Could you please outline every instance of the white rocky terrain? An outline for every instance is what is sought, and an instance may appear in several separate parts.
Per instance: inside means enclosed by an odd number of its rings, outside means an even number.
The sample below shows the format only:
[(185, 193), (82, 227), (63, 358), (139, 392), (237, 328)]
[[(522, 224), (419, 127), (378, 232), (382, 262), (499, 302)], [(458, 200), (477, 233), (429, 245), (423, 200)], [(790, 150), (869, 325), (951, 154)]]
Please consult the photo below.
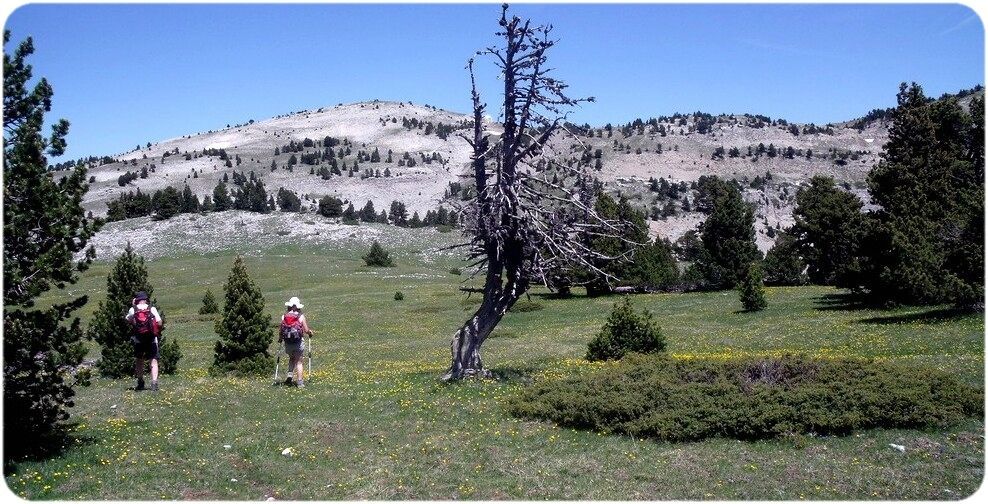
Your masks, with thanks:
[[(283, 187), (298, 194), (309, 211), (314, 211), (319, 197), (333, 195), (360, 208), (370, 199), (378, 211), (399, 200), (421, 216), (441, 205), (453, 181), (469, 186), (470, 148), (460, 134), (468, 132), (470, 116), (425, 105), (378, 100), (303, 111), (152, 143), (143, 142), (138, 149), (103, 158), (109, 163), (90, 163), (91, 185), (83, 206), (97, 215), (105, 215), (108, 202), (137, 189), (148, 194), (170, 185), (180, 190), (187, 184), (200, 200), (210, 194), (225, 174), (255, 172), (271, 195)], [(770, 248), (776, 231), (791, 224), (795, 193), (800, 185), (816, 174), (827, 174), (868, 202), (865, 181), (868, 171), (878, 162), (889, 133), (881, 113), (856, 121), (824, 125), (795, 124), (755, 115), (714, 115), (693, 113), (635, 120), (614, 127), (568, 125), (567, 131), (557, 136), (543, 155), (553, 161), (546, 170), (565, 178), (566, 166), (586, 168), (605, 184), (606, 190), (626, 196), (650, 214), (651, 233), (675, 239), (702, 221), (702, 215), (689, 210), (692, 190), (672, 200), (649, 190), (649, 180), (662, 178), (671, 184), (690, 183), (707, 174), (737, 180), (745, 190), (745, 198), (756, 206), (757, 241), (762, 251)], [(328, 137), (343, 143), (331, 147), (340, 168), (360, 165), (351, 176), (345, 168), (340, 175), (321, 173), (328, 165), (323, 141)], [(121, 175), (147, 170), (147, 178), (138, 177), (121, 186), (117, 181)], [(177, 221), (151, 224), (155, 226), (173, 226), (188, 221), (187, 215)], [(284, 152), (290, 142), (307, 145), (296, 152)], [(487, 129), (496, 134), (499, 124), (487, 123)], [(231, 166), (216, 152), (224, 149)], [(368, 159), (376, 149), (381, 159)], [(289, 167), (292, 156), (298, 163)], [(369, 168), (373, 176), (363, 177)]]
[[(436, 209), (449, 183), (458, 180), (458, 175), (469, 162), (469, 148), (465, 141), (454, 133), (441, 140), (435, 133), (425, 135), (425, 128), (407, 129), (401, 125), (403, 117), (425, 123), (454, 125), (466, 120), (466, 116), (429, 107), (393, 102), (366, 102), (298, 112), (257, 122), (156, 142), (147, 147), (112, 156), (119, 161), (91, 169), (90, 174), (95, 177), (84, 205), (98, 215), (106, 213), (106, 203), (118, 197), (120, 193), (139, 189), (146, 194), (170, 185), (181, 189), (186, 183), (200, 199), (210, 194), (224, 174), (253, 171), (262, 178), (269, 192), (275, 192), (282, 187), (293, 191), (313, 203), (324, 195), (333, 195), (352, 202), (358, 208), (371, 199), (379, 210), (397, 199), (405, 203), (410, 213)], [(285, 169), (292, 154), (299, 158), (303, 152), (273, 155), (276, 147), (280, 149), (293, 140), (299, 143), (311, 138), (322, 150), (322, 141), (327, 136), (350, 142), (351, 154), (340, 160), (352, 167), (359, 150), (369, 154), (377, 147), (383, 162), (359, 164), (360, 169), (389, 170), (393, 176), (361, 179), (360, 174), (333, 176), (326, 181), (318, 175), (310, 175), (310, 165), (299, 163), (290, 171)], [(217, 156), (201, 156), (203, 149), (224, 149), (231, 159), (239, 155), (242, 164), (229, 167)], [(138, 172), (154, 165), (154, 171), (145, 179), (139, 178), (122, 187), (117, 182), (119, 176), (129, 171)], [(398, 166), (405, 153), (416, 156), (415, 167)], [(186, 161), (184, 154), (197, 152), (201, 155)], [(393, 152), (392, 163), (385, 162), (389, 148)], [(440, 163), (431, 160), (435, 152), (443, 159)], [(271, 171), (272, 160), (280, 166)], [(310, 153), (316, 151), (314, 146), (303, 151)], [(423, 155), (429, 158), (429, 163), (421, 161)]]

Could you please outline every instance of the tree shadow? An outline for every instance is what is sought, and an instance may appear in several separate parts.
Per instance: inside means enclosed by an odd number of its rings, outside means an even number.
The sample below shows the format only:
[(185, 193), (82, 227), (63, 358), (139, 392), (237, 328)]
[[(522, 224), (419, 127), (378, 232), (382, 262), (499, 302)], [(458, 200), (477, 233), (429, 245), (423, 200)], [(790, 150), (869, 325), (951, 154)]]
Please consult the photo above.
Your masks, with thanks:
[(887, 325), (904, 324), (916, 322), (923, 323), (934, 323), (947, 322), (971, 316), (979, 312), (965, 308), (940, 308), (914, 313), (909, 313), (896, 315), (872, 317), (859, 320), (858, 323), (869, 324)]
[(533, 375), (543, 371), (552, 363), (547, 359), (540, 359), (534, 362), (496, 366), (491, 369), (492, 376), (495, 380), (506, 383), (518, 383), (527, 384), (533, 381)]
[(579, 295), (574, 293), (551, 292), (543, 292), (527, 293), (528, 297), (537, 298), (545, 300), (567, 300), (578, 299), (586, 297), (585, 295)]
[[(441, 382), (443, 386), (453, 386), (457, 384), (480, 380), (497, 382), (510, 384), (515, 383), (527, 384), (532, 382), (534, 375), (547, 369), (552, 366), (554, 361), (548, 358), (541, 358), (531, 362), (504, 364), (506, 365), (496, 365), (487, 369), (490, 374), (489, 378), (478, 378), (474, 377), (459, 381)], [(420, 378), (435, 379), (442, 374), (431, 371), (419, 371), (410, 374), (415, 377)]]
[(858, 293), (850, 292), (842, 292), (838, 293), (825, 294), (814, 300), (816, 310), (823, 311), (850, 311), (880, 308), (880, 306), (867, 302), (866, 298)]
[(59, 424), (51, 433), (41, 436), (35, 434), (17, 433), (4, 433), (4, 451), (3, 470), (5, 476), (16, 473), (19, 464), (26, 462), (39, 462), (60, 456), (70, 449), (92, 444), (96, 442), (96, 438), (88, 435), (80, 435), (74, 432), (78, 421), (67, 424)]

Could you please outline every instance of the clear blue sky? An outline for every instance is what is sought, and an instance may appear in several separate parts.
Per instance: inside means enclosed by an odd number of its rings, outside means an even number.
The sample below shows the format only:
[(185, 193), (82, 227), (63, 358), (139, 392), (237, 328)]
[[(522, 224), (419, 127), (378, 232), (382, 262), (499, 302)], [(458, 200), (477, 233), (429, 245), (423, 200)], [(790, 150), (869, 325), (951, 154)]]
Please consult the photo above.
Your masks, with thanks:
[[(27, 5), (13, 12), (6, 22), (14, 44), (31, 34), (37, 50), (32, 59), (36, 75), (46, 76), (55, 88), (53, 115), (72, 122), (65, 159), (122, 152), (140, 144), (297, 110), (370, 99), (409, 100), (464, 112), (469, 110), (469, 79), (463, 65), (474, 51), (493, 42), (499, 5)], [(933, 96), (984, 83), (984, 30), (980, 18), (966, 6), (948, 5), (519, 5), (512, 7), (517, 14), (553, 24), (560, 41), (550, 61), (575, 95), (593, 95), (599, 100), (573, 113), (574, 123), (622, 123), (635, 118), (699, 110), (712, 113), (754, 113), (819, 124), (856, 118), (873, 108), (894, 106), (898, 83), (916, 80)], [(497, 83), (489, 70), (481, 83), (488, 103), (496, 101)]]

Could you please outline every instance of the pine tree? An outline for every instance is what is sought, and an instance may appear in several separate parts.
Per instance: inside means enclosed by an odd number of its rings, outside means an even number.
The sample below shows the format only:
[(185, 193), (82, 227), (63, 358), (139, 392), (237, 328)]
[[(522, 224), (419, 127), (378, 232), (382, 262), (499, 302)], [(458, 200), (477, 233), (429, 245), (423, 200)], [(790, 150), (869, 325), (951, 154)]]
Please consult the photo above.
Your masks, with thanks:
[(763, 282), (763, 274), (760, 266), (756, 263), (751, 263), (742, 277), (738, 286), (740, 300), (745, 311), (750, 312), (764, 310), (767, 306), (767, 301), (765, 300)]
[(181, 213), (197, 213), (200, 209), (200, 204), (197, 196), (193, 193), (188, 185), (185, 185), (182, 195)]
[(166, 220), (181, 212), (183, 203), (182, 196), (174, 187), (169, 186), (161, 190), (156, 192), (153, 199), (152, 208), (154, 212), (153, 217), (156, 220)]
[(396, 265), (386, 250), (375, 240), (372, 245), (368, 253), (362, 257), (367, 266), (380, 267), (392, 267)]
[(764, 261), (765, 284), (776, 286), (792, 286), (805, 284), (804, 272), (806, 264), (800, 254), (798, 244), (790, 229), (786, 229), (779, 233), (774, 244), (766, 254)]
[(202, 300), (202, 305), (200, 308), (198, 313), (201, 315), (214, 314), (219, 312), (219, 308), (217, 304), (216, 300), (211, 290), (207, 289), (205, 294)]
[(809, 185), (799, 189), (796, 195), (796, 206), (793, 212), (794, 224), (791, 229), (799, 255), (805, 259), (809, 280), (815, 284), (854, 287), (860, 266), (859, 252), (866, 227), (866, 216), (861, 212), (863, 203), (853, 194), (837, 187), (833, 178), (817, 174), (810, 180)]
[(319, 213), (324, 216), (332, 218), (341, 216), (343, 210), (342, 206), (342, 202), (340, 199), (327, 195), (319, 200)]
[[(963, 112), (955, 97), (930, 102), (918, 84), (907, 85), (903, 82), (897, 97), (898, 105), (891, 114), (889, 140), (884, 147), (883, 159), (869, 174), (868, 183), (873, 202), (880, 208), (873, 213), (874, 221), (862, 247), (867, 256), (861, 282), (873, 301), (888, 303), (952, 303), (968, 306), (982, 303), (984, 278), (983, 259), (984, 181), (983, 141), (983, 124), (974, 125), (970, 114)], [(983, 117), (983, 104), (973, 101), (973, 111), (980, 121)], [(974, 259), (957, 261), (956, 250), (963, 257)]]
[(219, 212), (232, 209), (233, 207), (233, 203), (230, 196), (225, 182), (221, 181), (215, 186), (213, 193), (213, 207), (214, 211)]
[(63, 119), (53, 124), (50, 137), (42, 133), (46, 113), (50, 111), (53, 90), (43, 77), (30, 91), (25, 85), (32, 80), (32, 67), (24, 60), (35, 51), (30, 37), (20, 43), (12, 55), (5, 52), (11, 33), (5, 29), (4, 38), (3, 241), (3, 342), (4, 460), (5, 468), (24, 456), (59, 447), (65, 432), (62, 422), (70, 416), (66, 410), (73, 405), (74, 387), (86, 383), (86, 375), (82, 372), (71, 377), (60, 371), (79, 364), (85, 354), (79, 320), (71, 315), (88, 301), (85, 296), (52, 306), (34, 307), (37, 297), (51, 288), (74, 284), (95, 255), (90, 247), (81, 262), (73, 262), (73, 254), (82, 251), (100, 223), (86, 217), (80, 202), (88, 189), (85, 164), (78, 164), (62, 181), (56, 181), (48, 170), (47, 155), (58, 156), (64, 153), (68, 122)]
[(107, 277), (106, 298), (98, 306), (86, 334), (87, 338), (98, 343), (101, 348), (101, 357), (96, 366), (104, 377), (120, 378), (132, 375), (134, 368), (134, 348), (131, 341), (132, 331), (131, 326), (125, 319), (134, 295), (140, 291), (146, 292), (154, 305), (153, 296), (153, 287), (149, 282), (144, 258), (135, 253), (129, 242), (124, 251), (117, 259), (112, 270)]
[(374, 222), (377, 216), (377, 214), (372, 201), (368, 200), (364, 207), (360, 211), (358, 215), (360, 220), (366, 222)]
[[(717, 177), (711, 177), (719, 189), (710, 193), (706, 202), (710, 209), (710, 215), (700, 227), (700, 238), (703, 246), (694, 266), (699, 274), (704, 280), (704, 287), (716, 290), (733, 288), (744, 276), (751, 262), (762, 259), (755, 243), (754, 214), (752, 207), (745, 203), (738, 188), (731, 184), (717, 184)], [(702, 199), (698, 196), (698, 205)]]
[(344, 224), (358, 224), (357, 213), (354, 208), (351, 202), (343, 212), (341, 217)]
[(210, 369), (211, 374), (234, 373), (240, 375), (249, 375), (267, 373), (274, 364), (273, 357), (267, 352), (274, 336), (269, 327), (270, 318), (264, 313), (264, 300), (258, 287), (249, 275), (242, 257), (237, 256), (227, 283), (224, 285), (225, 301), (221, 317), (215, 322), (215, 330), (218, 336), (214, 352), (214, 361)]
[(625, 266), (625, 275), (622, 279), (622, 283), (645, 289), (650, 291), (670, 289), (678, 284), (679, 276), (679, 269), (673, 254), (673, 245), (666, 239), (657, 236), (652, 242), (636, 248), (634, 256), (630, 263)]

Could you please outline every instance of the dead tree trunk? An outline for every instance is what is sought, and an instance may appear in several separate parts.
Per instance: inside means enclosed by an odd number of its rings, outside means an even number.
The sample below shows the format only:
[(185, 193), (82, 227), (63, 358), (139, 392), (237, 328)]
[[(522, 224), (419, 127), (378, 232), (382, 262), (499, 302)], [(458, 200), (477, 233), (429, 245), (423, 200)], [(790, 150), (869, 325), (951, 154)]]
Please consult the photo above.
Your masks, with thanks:
[(484, 377), (490, 377), (490, 371), (484, 367), (481, 355), (481, 347), (504, 315), (515, 303), (519, 299), (523, 292), (516, 286), (505, 289), (499, 289), (499, 293), (490, 292), (485, 290), (483, 300), (480, 306), (469, 320), (454, 334), (451, 344), (452, 364), (443, 379), (446, 380), (466, 378), (475, 376)]
[(530, 23), (513, 16), (509, 18), (504, 4), (497, 34), (503, 38), (504, 47), (489, 48), (479, 53), (492, 56), (501, 73), (504, 84), (501, 112), (503, 133), (492, 143), (484, 127), (484, 106), (477, 91), (471, 59), (468, 66), (471, 76), (474, 126), (471, 138), (464, 136), (473, 149), (472, 165), (476, 194), (459, 213), (464, 216), (464, 233), (471, 238), (469, 256), (478, 273), (484, 271), (483, 299), (478, 309), (453, 336), (451, 343), (451, 364), (443, 378), (447, 380), (489, 375), (481, 357), (481, 347), (505, 314), (528, 289), (533, 278), (547, 284), (547, 271), (563, 262), (579, 263), (595, 271), (600, 271), (584, 256), (592, 253), (577, 237), (588, 232), (605, 233), (586, 220), (574, 217), (588, 215), (602, 222), (573, 195), (573, 188), (535, 177), (530, 160), (543, 155), (548, 141), (566, 116), (562, 108), (593, 99), (570, 99), (563, 94), (566, 84), (548, 75), (546, 52), (556, 43), (548, 38), (551, 26), (530, 27)]

